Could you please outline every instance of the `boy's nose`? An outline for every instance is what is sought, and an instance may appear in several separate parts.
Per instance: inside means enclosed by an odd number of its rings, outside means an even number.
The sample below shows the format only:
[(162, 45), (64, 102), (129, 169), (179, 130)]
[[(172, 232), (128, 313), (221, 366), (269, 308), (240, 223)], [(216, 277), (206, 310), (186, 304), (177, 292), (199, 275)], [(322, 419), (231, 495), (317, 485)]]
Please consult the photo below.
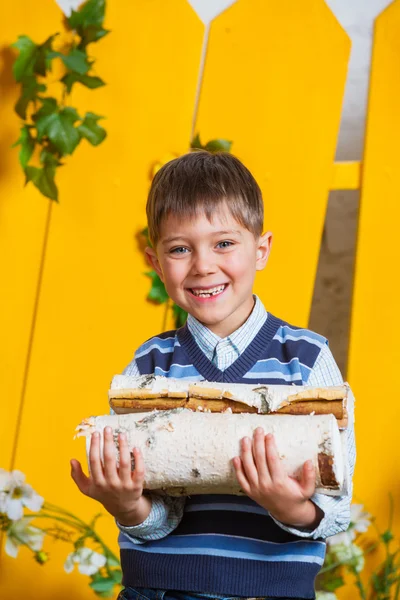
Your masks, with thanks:
[(195, 274), (204, 276), (215, 272), (216, 268), (215, 262), (212, 256), (208, 255), (198, 255), (194, 257), (193, 266), (193, 271)]

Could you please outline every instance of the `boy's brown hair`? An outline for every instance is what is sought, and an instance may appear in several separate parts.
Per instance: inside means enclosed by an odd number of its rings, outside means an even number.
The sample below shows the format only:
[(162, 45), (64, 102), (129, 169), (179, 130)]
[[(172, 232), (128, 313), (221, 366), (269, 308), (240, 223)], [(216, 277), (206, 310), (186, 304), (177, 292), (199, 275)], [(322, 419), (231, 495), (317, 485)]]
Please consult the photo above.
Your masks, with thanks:
[(261, 191), (253, 176), (238, 158), (227, 152), (212, 153), (207, 151), (200, 150), (188, 153), (165, 164), (156, 174), (151, 185), (146, 208), (150, 241), (154, 247), (158, 244), (162, 220), (170, 215), (190, 220), (204, 212), (210, 222), (217, 207), (225, 202), (234, 219), (257, 237), (263, 233), (263, 203)]

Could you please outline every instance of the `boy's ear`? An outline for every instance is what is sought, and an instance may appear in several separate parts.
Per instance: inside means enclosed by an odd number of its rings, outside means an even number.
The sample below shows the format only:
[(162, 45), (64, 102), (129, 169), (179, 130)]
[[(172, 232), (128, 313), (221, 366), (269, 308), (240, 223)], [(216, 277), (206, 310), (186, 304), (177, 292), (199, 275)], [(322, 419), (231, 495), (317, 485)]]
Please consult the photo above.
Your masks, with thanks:
[(256, 256), (256, 270), (263, 270), (267, 263), (271, 249), (272, 245), (272, 239), (273, 237), (271, 232), (267, 232), (262, 235), (259, 239)]
[(156, 253), (154, 249), (149, 247), (145, 247), (145, 253), (147, 258), (162, 281), (164, 282), (163, 275), (159, 261)]

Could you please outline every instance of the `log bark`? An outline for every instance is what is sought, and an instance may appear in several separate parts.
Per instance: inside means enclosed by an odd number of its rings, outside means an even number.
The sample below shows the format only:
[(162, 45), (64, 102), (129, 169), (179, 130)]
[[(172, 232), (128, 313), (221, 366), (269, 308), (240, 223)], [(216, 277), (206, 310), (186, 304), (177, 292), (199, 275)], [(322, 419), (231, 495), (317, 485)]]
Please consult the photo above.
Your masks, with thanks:
[(139, 447), (143, 454), (146, 467), (146, 489), (161, 489), (171, 494), (186, 495), (193, 493), (222, 493), (241, 494), (231, 460), (240, 454), (240, 440), (245, 436), (252, 437), (254, 430), (261, 425), (266, 433), (274, 433), (280, 457), (288, 474), (297, 478), (305, 461), (311, 459), (317, 471), (317, 491), (333, 495), (345, 492), (346, 457), (343, 453), (341, 438), (336, 420), (333, 415), (297, 416), (288, 415), (228, 414), (193, 412), (186, 409), (96, 417), (85, 420), (78, 428), (78, 435), (87, 435), (87, 452), (90, 447), (90, 432), (103, 430), (107, 425), (112, 427), (117, 448), (119, 431), (127, 432), (129, 448)]

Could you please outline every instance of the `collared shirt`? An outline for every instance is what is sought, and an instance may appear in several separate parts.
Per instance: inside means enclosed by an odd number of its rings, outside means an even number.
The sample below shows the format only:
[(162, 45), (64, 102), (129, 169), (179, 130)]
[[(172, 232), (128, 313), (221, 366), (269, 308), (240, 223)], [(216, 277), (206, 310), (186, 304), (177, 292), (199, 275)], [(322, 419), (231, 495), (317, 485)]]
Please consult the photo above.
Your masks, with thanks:
[[(207, 357), (222, 371), (228, 368), (245, 350), (255, 337), (268, 318), (268, 314), (259, 298), (255, 296), (255, 304), (252, 312), (244, 324), (230, 335), (222, 339), (191, 315), (188, 316), (187, 325), (199, 347)], [(176, 528), (182, 517), (184, 506), (184, 498), (174, 498), (153, 496), (152, 510), (146, 520), (137, 526), (127, 527), (117, 524), (121, 531), (129, 536), (133, 542), (140, 544), (148, 540), (161, 539)], [(285, 525), (270, 516), (283, 529), (301, 537), (317, 539), (334, 535), (343, 530), (343, 524), (349, 521), (352, 487), (350, 478), (348, 495), (335, 497), (317, 493), (313, 495), (312, 500), (324, 512), (324, 516), (316, 529), (312, 531)], [(343, 380), (339, 369), (328, 346), (323, 345), (306, 385), (317, 387), (342, 384)], [(354, 407), (348, 404), (347, 409), (348, 414), (347, 445), (349, 459), (350, 473), (353, 473), (355, 460), (354, 419)], [(140, 375), (138, 368), (134, 360), (123, 373), (134, 376)]]

